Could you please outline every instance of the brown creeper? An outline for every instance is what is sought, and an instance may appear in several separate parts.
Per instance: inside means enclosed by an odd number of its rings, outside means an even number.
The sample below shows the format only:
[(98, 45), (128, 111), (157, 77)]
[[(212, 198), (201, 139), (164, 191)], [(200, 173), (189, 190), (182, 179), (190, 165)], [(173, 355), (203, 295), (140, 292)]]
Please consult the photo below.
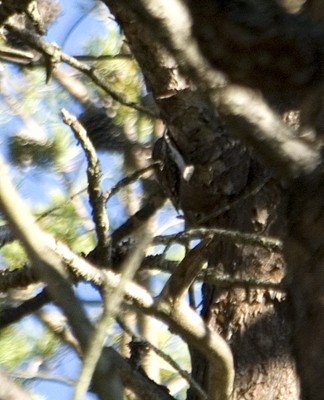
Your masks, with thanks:
[(180, 189), (182, 180), (189, 182), (194, 171), (194, 166), (186, 164), (181, 154), (173, 141), (166, 131), (163, 136), (157, 140), (154, 146), (152, 156), (153, 160), (162, 162), (156, 174), (164, 192), (171, 201), (176, 209), (180, 209)]

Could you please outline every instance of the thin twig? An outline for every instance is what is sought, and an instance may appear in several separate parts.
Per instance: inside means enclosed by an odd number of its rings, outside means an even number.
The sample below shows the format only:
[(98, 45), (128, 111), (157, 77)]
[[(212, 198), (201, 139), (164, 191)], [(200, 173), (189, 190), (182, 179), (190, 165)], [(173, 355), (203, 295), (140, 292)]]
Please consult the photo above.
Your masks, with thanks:
[(101, 169), (99, 160), (95, 149), (92, 143), (88, 137), (85, 129), (75, 116), (71, 115), (67, 110), (63, 109), (61, 111), (65, 123), (71, 127), (76, 137), (80, 143), (85, 153), (88, 164), (87, 168), (89, 200), (92, 208), (92, 214), (98, 241), (97, 247), (100, 251), (100, 255), (97, 253), (98, 262), (106, 265), (110, 263), (111, 249), (111, 240), (109, 234), (109, 221), (106, 209), (105, 198), (101, 188)]
[(150, 197), (140, 210), (133, 215), (122, 225), (115, 230), (112, 234), (112, 240), (114, 245), (126, 237), (129, 236), (139, 228), (146, 223), (146, 222), (158, 209), (162, 207), (166, 199), (164, 195), (160, 192), (161, 193), (156, 193)]
[(254, 196), (259, 193), (260, 190), (268, 183), (271, 178), (272, 177), (266, 177), (261, 183), (255, 186), (251, 187), (250, 186), (245, 189), (244, 192), (234, 199), (223, 206), (217, 209), (209, 214), (204, 216), (197, 221), (197, 225), (201, 225), (205, 222), (218, 217), (228, 211), (242, 202), (246, 200), (250, 197)]
[(62, 376), (57, 376), (40, 371), (31, 373), (32, 372), (21, 370), (16, 370), (14, 371), (9, 373), (9, 376), (15, 379), (32, 380), (44, 380), (55, 383), (63, 384), (69, 386), (73, 386), (75, 385), (75, 381), (71, 379), (66, 378), (62, 378)]
[[(151, 295), (145, 289), (130, 281), (125, 287), (125, 293), (127, 300), (131, 302), (138, 308), (146, 314), (155, 316), (165, 322), (170, 328), (174, 332), (178, 334), (188, 343), (194, 346), (206, 356), (210, 363), (210, 370), (217, 390), (217, 394), (221, 400), (229, 400), (233, 387), (234, 373), (233, 358), (229, 347), (226, 342), (217, 332), (210, 330), (205, 323), (192, 308), (183, 301), (177, 302), (172, 304), (164, 299), (154, 301)], [(64, 255), (65, 261), (76, 275), (92, 282), (100, 287), (106, 285), (111, 288), (118, 287), (120, 280), (120, 275), (108, 270), (98, 270), (90, 265), (84, 260), (80, 259), (60, 244), (60, 249), (56, 250), (61, 254), (64, 249)]]
[(221, 238), (225, 238), (230, 240), (236, 243), (258, 246), (262, 247), (267, 248), (274, 251), (278, 251), (282, 250), (283, 245), (281, 240), (277, 238), (256, 234), (248, 233), (243, 233), (243, 232), (217, 228), (199, 228), (195, 229), (192, 229), (175, 234), (168, 235), (158, 236), (153, 239), (153, 242), (157, 244), (168, 244), (172, 241), (176, 241), (181, 242), (184, 240), (200, 238), (213, 237), (217, 236)]
[[(51, 297), (59, 307), (61, 307), (68, 320), (84, 354), (89, 345), (93, 331), (93, 326), (84, 311), (80, 300), (76, 297), (69, 281), (69, 275), (63, 257), (55, 249), (60, 247), (60, 243), (55, 240), (52, 236), (43, 232), (35, 222), (30, 211), (20, 197), (10, 181), (8, 173), (3, 161), (0, 158), (0, 206), (4, 215), (14, 232), (21, 241), (25, 248), (32, 262), (33, 267), (40, 278), (48, 285), (47, 289)], [(93, 388), (99, 396), (103, 396), (107, 399), (114, 399), (109, 395), (111, 385), (120, 380), (120, 378), (113, 368), (109, 359), (104, 358), (100, 358), (94, 377), (94, 383)], [(102, 380), (102, 376), (105, 376), (106, 380)]]
[(134, 58), (132, 54), (121, 54), (111, 55), (104, 54), (96, 56), (94, 55), (74, 55), (73, 57), (78, 60), (81, 61), (95, 61), (93, 62), (100, 61), (108, 61), (122, 59), (130, 60), (134, 60)]
[(66, 54), (55, 44), (50, 43), (44, 40), (38, 35), (34, 34), (30, 31), (23, 29), (19, 29), (12, 24), (6, 23), (5, 28), (22, 38), (28, 44), (40, 52), (46, 57), (50, 59), (52, 64), (63, 62), (78, 70), (90, 78), (94, 83), (108, 94), (116, 101), (124, 105), (154, 118), (157, 116), (152, 112), (134, 102), (130, 101), (121, 93), (115, 91), (108, 85), (106, 80), (102, 77), (97, 69), (90, 66), (79, 61), (75, 58)]
[(132, 337), (139, 341), (143, 342), (151, 349), (163, 360), (173, 367), (189, 384), (197, 393), (200, 398), (204, 400), (207, 400), (207, 396), (201, 387), (191, 376), (187, 371), (183, 370), (177, 362), (169, 355), (154, 345), (145, 338), (135, 333), (129, 326), (121, 317), (116, 317), (116, 321), (127, 334)]
[[(121, 278), (119, 284), (112, 292), (108, 292), (105, 284), (103, 288), (104, 298), (104, 309), (101, 317), (97, 325), (92, 339), (86, 353), (85, 353), (81, 372), (75, 390), (73, 398), (75, 400), (80, 400), (84, 397), (89, 386), (103, 347), (109, 324), (109, 320), (114, 317), (118, 313), (124, 294), (125, 287), (134, 277), (144, 257), (145, 252), (151, 240), (148, 229), (142, 229), (141, 235), (138, 235), (140, 238), (135, 248), (122, 264), (121, 269)], [(117, 389), (114, 398), (116, 400), (121, 399), (120, 394), (120, 390)]]
[(104, 196), (106, 200), (107, 201), (120, 190), (126, 186), (132, 183), (147, 172), (153, 169), (158, 165), (161, 163), (157, 162), (156, 162), (136, 171), (132, 174), (121, 179), (117, 184), (107, 191), (105, 192)]
[(0, 45), (0, 58), (4, 57), (4, 59), (14, 60), (26, 62), (30, 62), (34, 57), (34, 54), (28, 51), (17, 49), (8, 46), (2, 45)]
[(67, 205), (77, 197), (81, 195), (83, 193), (87, 191), (87, 188), (84, 188), (73, 194), (69, 196), (69, 198), (63, 201), (58, 205), (51, 208), (39, 214), (38, 215), (36, 219), (37, 222), (44, 218), (45, 218), (56, 211), (60, 210), (66, 205)]

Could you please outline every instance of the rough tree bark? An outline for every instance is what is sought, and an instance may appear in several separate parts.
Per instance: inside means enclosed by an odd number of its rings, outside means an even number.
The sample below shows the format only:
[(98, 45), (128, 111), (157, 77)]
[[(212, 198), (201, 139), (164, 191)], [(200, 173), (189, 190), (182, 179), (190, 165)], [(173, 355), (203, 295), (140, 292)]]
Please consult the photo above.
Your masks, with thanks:
[[(180, 152), (186, 165), (194, 165), (194, 173), (189, 180), (180, 172), (167, 150), (167, 146), (160, 148), (156, 157), (162, 159), (165, 165), (160, 177), (166, 191), (172, 197), (173, 203), (183, 211), (188, 226), (219, 227), (241, 231), (266, 234), (284, 237), (287, 231), (287, 192), (280, 183), (257, 158), (255, 154), (233, 139), (231, 130), (224, 123), (204, 94), (189, 82), (188, 75), (196, 80), (197, 76), (190, 75), (190, 66), (186, 65), (183, 74), (179, 71), (178, 64), (170, 53), (175, 52), (170, 39), (164, 32), (168, 15), (161, 12), (161, 20), (151, 19), (145, 9), (146, 1), (134, 1), (131, 6), (125, 1), (106, 0), (107, 4), (121, 25), (132, 51), (142, 70), (148, 87), (158, 106), (161, 117), (168, 129), (171, 139)], [(259, 399), (299, 399), (299, 386), (291, 353), (291, 334), (290, 311), (284, 302), (285, 296), (282, 290), (270, 289), (261, 285), (257, 288), (241, 283), (225, 289), (220, 281), (220, 286), (203, 285), (203, 316), (210, 326), (220, 332), (230, 343), (234, 356), (236, 373), (234, 398)], [(285, 275), (285, 265), (282, 254), (259, 247), (231, 243), (225, 239), (215, 241), (209, 256), (209, 266), (219, 268), (220, 280), (225, 278), (243, 281), (255, 281), (267, 283), (280, 283)], [(208, 390), (208, 367), (203, 357), (191, 348), (194, 377)], [(233, 69), (238, 75), (241, 67), (240, 57), (231, 53), (227, 58), (228, 62), (222, 66), (225, 71)], [(201, 14), (206, 18), (212, 7), (208, 1), (190, 3), (194, 11), (202, 6)], [(267, 90), (274, 83), (262, 73), (262, 89)], [(211, 32), (214, 24), (208, 19), (199, 22), (207, 32)], [(296, 113), (286, 113), (284, 117), (296, 124)], [(205, 43), (198, 31), (201, 46), (214, 46), (214, 42)], [(213, 77), (213, 72), (206, 63), (206, 73)], [(218, 17), (223, 24), (223, 16), (216, 13), (209, 18)], [(189, 390), (188, 399), (196, 399), (196, 395)], [(228, 45), (232, 50), (230, 38), (224, 45), (225, 50)], [(242, 125), (237, 125), (236, 130), (244, 129)], [(231, 30), (236, 30), (231, 20)], [(252, 69), (251, 81), (256, 70)], [(170, 52), (165, 52), (164, 44)], [(182, 48), (176, 49), (180, 55)], [(227, 27), (224, 36), (229, 32)]]

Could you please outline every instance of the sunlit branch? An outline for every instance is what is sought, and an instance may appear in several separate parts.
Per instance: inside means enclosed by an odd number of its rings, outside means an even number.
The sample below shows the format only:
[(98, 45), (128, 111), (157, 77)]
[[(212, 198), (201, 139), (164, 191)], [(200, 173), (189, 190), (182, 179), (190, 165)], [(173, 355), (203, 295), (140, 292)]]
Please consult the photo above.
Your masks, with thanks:
[(166, 283), (158, 299), (172, 303), (180, 301), (184, 297), (200, 271), (206, 259), (207, 255), (208, 244), (212, 241), (211, 237), (203, 240), (186, 254), (182, 261), (178, 265)]
[(30, 212), (14, 188), (9, 179), (9, 175), (3, 162), (1, 159), (0, 168), (0, 206), (4, 215), (14, 232), (21, 241), (25, 248), (32, 262), (35, 272), (42, 280), (48, 284), (49, 292), (52, 297), (62, 308), (68, 317), (71, 324), (79, 336), (78, 338), (83, 345), (87, 342), (89, 333), (92, 329), (91, 324), (85, 316), (80, 302), (76, 299), (72, 289), (67, 279), (68, 275), (59, 257), (49, 248), (48, 241), (51, 240), (50, 236), (42, 232), (35, 222)]
[(211, 267), (202, 272), (197, 276), (197, 280), (200, 280), (216, 286), (220, 288), (236, 288), (255, 289), (259, 289), (272, 290), (278, 292), (285, 293), (285, 287), (283, 282), (274, 282), (247, 278), (243, 279), (232, 278), (228, 277), (219, 277), (219, 271), (216, 266), (215, 268)]
[[(51, 297), (55, 302), (63, 311), (67, 318), (83, 352), (85, 352), (89, 345), (93, 331), (93, 327), (86, 315), (84, 311), (80, 300), (76, 297), (69, 281), (69, 275), (61, 255), (57, 253), (55, 249), (59, 244), (54, 238), (42, 231), (35, 222), (29, 210), (20, 197), (10, 181), (8, 172), (2, 160), (0, 166), (0, 206), (3, 213), (13, 231), (21, 241), (31, 261), (36, 274), (48, 285), (47, 290)], [(109, 399), (109, 388), (115, 381), (119, 379), (115, 372), (111, 370), (112, 366), (109, 361), (101, 358), (94, 377), (94, 390), (99, 394), (103, 394)], [(97, 378), (99, 374), (101, 376), (106, 375), (105, 382)]]
[(108, 94), (116, 101), (126, 106), (153, 117), (157, 117), (152, 112), (134, 102), (130, 101), (121, 93), (117, 92), (110, 88), (105, 79), (100, 74), (96, 68), (80, 62), (75, 58), (66, 54), (55, 44), (50, 43), (44, 40), (38, 35), (24, 29), (19, 29), (12, 24), (6, 23), (5, 28), (22, 38), (28, 44), (40, 52), (47, 58), (48, 58), (50, 63), (55, 64), (61, 62), (63, 62), (78, 70), (90, 78), (94, 83)]
[[(1, 62), (20, 66), (23, 68), (37, 68), (44, 67), (44, 60), (38, 60), (38, 57), (31, 53), (26, 51), (13, 49), (11, 52), (11, 48), (8, 50), (0, 50), (0, 58)], [(79, 61), (86, 62), (110, 61), (121, 60), (126, 60), (133, 61), (134, 57), (130, 54), (102, 55), (97, 56), (88, 54), (90, 55), (72, 55), (72, 57)]]
[[(200, 282), (204, 282), (215, 285), (221, 288), (233, 288), (240, 287), (248, 289), (262, 289), (278, 291), (284, 293), (285, 291), (285, 287), (283, 282), (274, 282), (274, 281), (258, 279), (246, 277), (241, 279), (239, 278), (232, 278), (228, 276), (224, 277), (224, 272), (219, 270), (218, 266), (208, 266), (208, 268), (201, 270), (196, 277), (196, 281)], [(161, 253), (156, 255), (148, 256), (142, 261), (141, 269), (156, 270), (167, 273), (172, 274), (175, 272), (179, 264), (179, 261), (167, 260)]]
[[(144, 289), (134, 283), (130, 282), (125, 287), (125, 295), (127, 300), (131, 302), (142, 311), (147, 314), (157, 317), (166, 323), (172, 331), (178, 334), (188, 343), (194, 346), (204, 354), (210, 362), (212, 388), (215, 398), (222, 400), (229, 400), (233, 388), (234, 370), (232, 354), (225, 340), (217, 333), (211, 330), (207, 326), (194, 310), (191, 309), (186, 303), (182, 301), (171, 303), (162, 298), (154, 301), (151, 295)], [(101, 287), (105, 285), (110, 288), (117, 288), (120, 282), (120, 275), (108, 270), (101, 270), (99, 271), (84, 260), (80, 259), (65, 247), (60, 246), (57, 250), (65, 260), (65, 262), (77, 277), (89, 280)]]
[[(7, 172), (2, 166), (0, 185), (0, 202), (2, 210), (14, 230), (25, 246), (39, 275), (49, 286), (49, 291), (56, 303), (62, 307), (84, 352), (89, 345), (93, 331), (91, 324), (84, 315), (80, 303), (76, 300), (66, 279), (67, 274), (63, 266), (70, 268), (75, 274), (98, 285), (111, 289), (117, 288), (121, 281), (121, 276), (109, 271), (98, 270), (83, 259), (77, 256), (66, 246), (41, 231), (35, 223), (29, 211), (24, 204), (9, 181)], [(198, 348), (210, 360), (210, 369), (215, 387), (211, 386), (220, 400), (228, 400), (232, 392), (234, 373), (233, 360), (231, 352), (225, 340), (217, 333), (210, 330), (196, 312), (183, 302), (171, 304), (163, 299), (155, 302), (149, 293), (132, 282), (127, 282), (124, 288), (126, 297), (145, 313), (153, 315), (161, 319), (175, 332), (182, 336), (184, 340)], [(107, 387), (100, 387), (109, 399), (109, 388), (113, 384), (116, 377), (112, 370), (109, 376), (113, 381), (109, 380), (107, 375)], [(112, 365), (101, 358), (102, 362), (98, 364), (98, 373), (111, 369)], [(94, 378), (94, 383), (98, 382), (96, 378), (98, 374)]]
[(101, 169), (98, 157), (95, 149), (91, 141), (88, 137), (85, 129), (75, 116), (71, 115), (67, 110), (63, 109), (61, 111), (65, 123), (70, 126), (81, 145), (85, 153), (88, 163), (87, 170), (89, 199), (92, 209), (92, 214), (98, 241), (97, 247), (98, 249), (97, 257), (99, 262), (103, 264), (109, 264), (111, 253), (111, 242), (109, 234), (109, 221), (106, 209), (105, 199), (102, 191), (101, 182)]
[(18, 379), (28, 380), (43, 380), (55, 383), (63, 384), (69, 386), (73, 386), (75, 385), (75, 381), (71, 379), (60, 377), (62, 376), (57, 376), (40, 371), (34, 372), (30, 372), (27, 370), (16, 370), (12, 372), (8, 374), (13, 378)]
[(0, 59), (2, 59), (14, 62), (17, 61), (18, 63), (21, 62), (25, 62), (23, 63), (29, 62), (34, 59), (34, 54), (28, 51), (17, 49), (8, 46), (2, 45), (0, 45)]
[(160, 270), (164, 272), (171, 273), (173, 273), (178, 263), (177, 261), (169, 260), (166, 259), (163, 254), (158, 254), (156, 255), (150, 255), (144, 258), (143, 263), (142, 261), (141, 269)]
[[(189, 343), (197, 347), (211, 361), (211, 371), (216, 373), (217, 392), (221, 394), (221, 399), (228, 399), (232, 388), (234, 373), (232, 355), (226, 343), (217, 333), (210, 330), (196, 313), (188, 306), (184, 302), (179, 302), (176, 306), (166, 301), (161, 301), (155, 302), (149, 293), (145, 290), (132, 282), (128, 282), (125, 286), (125, 292), (126, 298), (144, 312), (157, 317), (164, 321), (173, 331), (179, 334)], [(99, 270), (88, 263), (82, 258), (77, 256), (63, 244), (53, 240), (46, 240), (49, 249), (59, 256), (62, 262), (70, 268), (73, 273), (80, 279), (81, 278), (88, 280), (101, 287), (115, 288), (119, 286), (121, 277), (111, 271)]]
[[(81, 373), (75, 389), (73, 400), (80, 400), (84, 397), (89, 386), (98, 361), (101, 354), (110, 320), (116, 316), (119, 311), (121, 302), (122, 302), (126, 285), (132, 281), (143, 259), (148, 246), (151, 240), (148, 229), (144, 226), (138, 235), (139, 239), (136, 244), (135, 248), (130, 253), (120, 267), (121, 277), (119, 284), (114, 290), (106, 291), (106, 285), (103, 286), (104, 309), (98, 322), (93, 336), (84, 357)], [(115, 390), (114, 400), (121, 400), (122, 396), (122, 392), (121, 388), (116, 388), (112, 387), (111, 390)]]
[(296, 136), (290, 127), (283, 122), (278, 114), (274, 112), (261, 96), (253, 90), (238, 86), (230, 85), (227, 88), (220, 90), (213, 100), (224, 121), (232, 128), (235, 135), (244, 142), (250, 145), (256, 150), (258, 155), (276, 172), (279, 177), (290, 179), (294, 179), (312, 172), (321, 164), (321, 156), (319, 151), (311, 144)]
[[(171, 304), (166, 301), (159, 301), (155, 302), (151, 296), (146, 290), (129, 281), (124, 287), (126, 298), (145, 313), (152, 315), (159, 318), (163, 321), (175, 332), (181, 335), (185, 341), (197, 347), (211, 361), (211, 371), (216, 374), (214, 382), (217, 384), (217, 391), (220, 395), (219, 399), (228, 399), (232, 389), (233, 379), (234, 373), (232, 356), (227, 344), (217, 333), (210, 330), (201, 319), (189, 306), (182, 302), (176, 304)], [(77, 277), (93, 282), (97, 286), (110, 288), (112, 289), (117, 288), (120, 284), (121, 277), (109, 270), (99, 270), (91, 265), (82, 258), (76, 255), (66, 246), (61, 243), (51, 239), (49, 235), (44, 235), (44, 239), (48, 247), (48, 251), (53, 252), (59, 257), (63, 264), (67, 266)]]

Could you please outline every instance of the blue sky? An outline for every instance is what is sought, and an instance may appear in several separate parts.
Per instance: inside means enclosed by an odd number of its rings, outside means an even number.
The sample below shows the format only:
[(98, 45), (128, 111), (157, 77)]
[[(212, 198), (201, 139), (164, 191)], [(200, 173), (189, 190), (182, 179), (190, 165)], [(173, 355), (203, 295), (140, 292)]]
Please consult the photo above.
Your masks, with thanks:
[[(62, 14), (50, 28), (45, 40), (56, 43), (60, 46), (64, 45), (63, 50), (67, 53), (73, 55), (78, 54), (82, 54), (82, 44), (84, 40), (90, 39), (92, 35), (99, 33), (103, 35), (107, 32), (106, 25), (103, 21), (99, 21), (94, 13), (90, 13), (86, 14), (86, 18), (80, 19), (84, 15), (83, 6), (91, 7), (94, 3), (90, 1), (83, 1), (71, 0), (62, 2)], [(50, 174), (38, 173), (33, 170), (26, 169), (15, 177), (19, 184), (19, 188), (23, 197), (34, 205), (38, 202), (42, 203), (53, 187), (58, 184)], [(77, 356), (66, 348), (63, 355), (59, 354), (50, 361), (50, 368), (49, 374), (55, 376), (69, 377), (75, 379), (77, 378), (80, 366), (80, 362)], [(46, 380), (36, 380), (28, 383), (38, 395), (39, 394), (45, 399), (50, 400), (63, 399), (71, 399), (73, 394), (73, 387), (64, 384)], [(96, 292), (88, 285), (80, 285), (79, 291), (82, 297), (88, 300), (98, 299)], [(24, 328), (30, 331), (41, 329), (38, 321), (32, 317), (26, 317), (22, 323)], [(14, 125), (20, 123), (12, 117), (8, 122), (12, 131)], [(7, 133), (7, 129), (3, 126), (1, 135), (3, 139)], [(87, 394), (86, 399), (92, 400), (97, 397), (91, 394)], [(40, 367), (40, 371), (46, 372), (46, 363)], [(71, 32), (71, 27), (80, 20), (79, 24)], [(1, 146), (1, 152), (5, 151), (4, 146)], [(40, 197), (40, 192), (44, 198)]]
[[(69, 0), (71, 1), (61, 1), (62, 14), (58, 19), (56, 23), (52, 25), (48, 32), (46, 39), (56, 43), (60, 46), (64, 45), (63, 50), (67, 53), (73, 55), (82, 54), (82, 43), (86, 40), (90, 38), (92, 34), (98, 35), (99, 32), (104, 35), (106, 31), (104, 23), (100, 23), (93, 13), (88, 14), (84, 19), (85, 14), (82, 9), (82, 6), (89, 5), (94, 2), (86, 1)], [(74, 388), (60, 383), (45, 381), (38, 381), (35, 386), (36, 391), (44, 396), (47, 400), (68, 399), (72, 398)], [(58, 362), (56, 367), (51, 373), (63, 376), (77, 377), (80, 366), (80, 362), (78, 358), (74, 353), (70, 352), (69, 356), (64, 358), (64, 362)], [(87, 285), (81, 285), (80, 294), (87, 299), (98, 299), (96, 292)], [(94, 399), (98, 397), (88, 393), (86, 399)], [(78, 25), (71, 32), (71, 28), (79, 21)]]
[[(62, 2), (62, 14), (58, 19), (56, 23), (52, 25), (46, 37), (48, 41), (57, 43), (67, 53), (73, 55), (78, 55), (83, 53), (82, 43), (101, 33), (104, 36), (108, 34), (107, 25), (104, 21), (108, 17), (108, 13), (103, 8), (100, 17), (103, 20), (98, 20), (98, 16), (93, 13), (86, 13), (86, 18), (83, 18), (85, 14), (83, 6), (87, 6), (90, 10), (93, 2), (85, 0), (81, 1), (73, 0)], [(23, 172), (23, 178), (20, 189), (23, 197), (31, 202), (35, 205), (35, 201), (43, 202), (45, 198), (39, 197), (38, 200), (40, 186), (42, 189), (42, 196), (49, 194), (51, 189), (58, 183), (48, 176), (42, 171), (38, 176), (33, 170)], [(60, 383), (51, 382), (44, 380), (35, 380), (33, 386), (36, 392), (42, 395), (45, 399), (52, 400), (61, 399), (63, 400), (72, 398), (73, 388)], [(74, 353), (65, 351), (64, 362), (61, 354), (53, 358), (53, 362), (54, 368), (50, 370), (51, 374), (59, 376), (66, 376), (76, 378), (80, 367), (80, 363), (77, 357)], [(98, 295), (89, 285), (79, 284), (78, 292), (84, 300), (98, 300)], [(114, 159), (115, 155), (105, 155), (101, 157), (104, 172), (105, 171), (110, 171), (109, 165)], [(115, 173), (113, 177), (107, 173), (103, 182), (107, 188), (118, 181), (120, 177)], [(160, 220), (165, 219), (166, 215), (170, 216), (170, 207), (167, 211), (163, 210), (160, 214)], [(24, 322), (29, 326), (33, 325), (36, 329), (36, 321), (31, 317)], [(110, 207), (118, 207), (115, 198), (112, 203), (108, 203)], [(77, 168), (85, 170), (85, 164), (80, 163)], [(88, 394), (86, 399), (93, 400), (96, 396)], [(179, 229), (181, 225), (172, 228), (173, 232)], [(155, 289), (156, 295), (160, 288), (156, 287)], [(119, 210), (119, 215), (121, 218), (122, 214)]]

